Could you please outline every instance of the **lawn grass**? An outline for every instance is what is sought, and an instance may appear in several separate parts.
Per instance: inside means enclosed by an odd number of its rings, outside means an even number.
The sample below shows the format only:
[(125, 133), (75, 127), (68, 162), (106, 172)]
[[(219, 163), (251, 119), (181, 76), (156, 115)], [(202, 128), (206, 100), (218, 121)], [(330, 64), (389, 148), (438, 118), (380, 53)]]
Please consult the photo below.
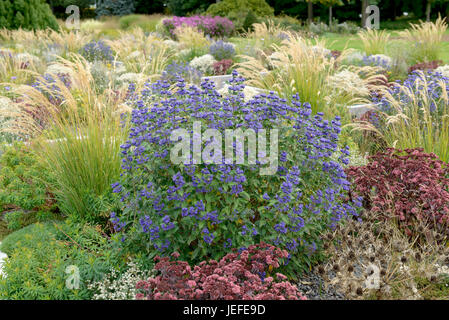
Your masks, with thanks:
[[(326, 33), (319, 38), (326, 41), (327, 48), (331, 50), (342, 50), (346, 48), (351, 48), (363, 51), (363, 45), (359, 38), (356, 34), (350, 34), (348, 35), (332, 33)], [(441, 45), (440, 58), (444, 63), (449, 64), (449, 28), (445, 33), (444, 40)], [(392, 30), (388, 32), (391, 34), (391, 39), (389, 44), (387, 44), (387, 51), (389, 46), (397, 40), (399, 35), (398, 31), (392, 31)]]

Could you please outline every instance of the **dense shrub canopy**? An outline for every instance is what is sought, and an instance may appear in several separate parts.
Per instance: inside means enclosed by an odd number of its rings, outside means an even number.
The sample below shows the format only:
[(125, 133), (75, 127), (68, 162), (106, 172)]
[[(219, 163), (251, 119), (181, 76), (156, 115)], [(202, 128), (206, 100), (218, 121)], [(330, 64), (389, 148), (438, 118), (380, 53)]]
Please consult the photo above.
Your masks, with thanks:
[(49, 6), (42, 0), (0, 0), (0, 28), (12, 29), (16, 29), (20, 28), (25, 29), (34, 29), (32, 30), (50, 28), (57, 30), (58, 26), (57, 22)]
[[(178, 91), (167, 90), (171, 85), (167, 82), (147, 83), (141, 95), (137, 97), (132, 115), (132, 129), (128, 140), (122, 147), (122, 179), (113, 185), (114, 192), (119, 193), (124, 205), (122, 213), (112, 213), (112, 222), (128, 248), (154, 255), (157, 251), (165, 254), (177, 251), (183, 260), (196, 262), (209, 257), (219, 258), (234, 248), (241, 248), (264, 241), (288, 250), (293, 263), (294, 268), (303, 267), (310, 262), (310, 256), (321, 244), (320, 234), (325, 230), (334, 226), (342, 219), (357, 214), (352, 205), (346, 201), (345, 194), (349, 187), (341, 163), (347, 163), (348, 149), (338, 150), (337, 144), (340, 127), (339, 118), (331, 121), (324, 120), (320, 114), (312, 117), (310, 104), (299, 102), (299, 97), (295, 95), (291, 104), (272, 93), (258, 96), (248, 102), (244, 101), (242, 78), (234, 71), (228, 97), (221, 97), (213, 88), (214, 84), (206, 80), (199, 88), (192, 86), (188, 88), (182, 79), (176, 84)], [(210, 156), (218, 157), (219, 164), (193, 164), (192, 160), (179, 164), (173, 164), (170, 159), (170, 150), (176, 144), (169, 139), (174, 129), (182, 128), (191, 131), (193, 121), (201, 121), (202, 128), (223, 130), (239, 128), (245, 130), (278, 129), (279, 163), (276, 156), (277, 171), (272, 175), (260, 175), (260, 169), (267, 166), (260, 157), (268, 157), (268, 149), (262, 150), (259, 143), (259, 161), (255, 164), (226, 164), (220, 159), (221, 155), (210, 150)], [(221, 142), (211, 137), (202, 142), (203, 148), (212, 142)], [(274, 139), (273, 132), (267, 140)]]
[(449, 167), (433, 154), (425, 154), (422, 149), (412, 149), (403, 151), (394, 149), (389, 149), (372, 157), (369, 164), (362, 167), (352, 167), (346, 170), (351, 181), (355, 192), (364, 198), (365, 206), (374, 212), (383, 214), (385, 218), (398, 218), (399, 223), (409, 234), (416, 233), (418, 225), (429, 225), (434, 228), (445, 231), (447, 227), (449, 215)]
[(207, 14), (220, 16), (229, 18), (235, 25), (237, 30), (241, 30), (246, 29), (251, 26), (251, 24), (256, 22), (257, 17), (262, 17), (273, 16), (274, 10), (263, 0), (224, 0), (217, 3), (210, 5), (207, 10)]
[(118, 16), (122, 16), (134, 13), (135, 8), (133, 0), (101, 0), (103, 1), (98, 1), (96, 10), (97, 16), (112, 16), (110, 15)]

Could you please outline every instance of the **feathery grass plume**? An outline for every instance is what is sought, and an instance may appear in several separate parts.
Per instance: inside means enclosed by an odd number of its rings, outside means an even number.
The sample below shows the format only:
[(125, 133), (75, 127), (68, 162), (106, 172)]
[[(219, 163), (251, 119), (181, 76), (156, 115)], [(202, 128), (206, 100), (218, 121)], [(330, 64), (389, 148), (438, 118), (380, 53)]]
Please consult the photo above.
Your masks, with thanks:
[[(367, 121), (362, 121), (352, 124), (353, 130), (373, 132), (384, 141), (388, 146), (401, 149), (423, 148), (426, 153), (435, 153), (442, 161), (449, 162), (449, 103), (447, 81), (439, 79), (431, 84), (429, 79), (432, 75), (426, 75), (421, 71), (414, 71), (417, 75), (414, 82), (410, 85), (395, 83), (395, 91), (388, 90), (383, 93), (382, 101), (388, 108), (388, 110), (376, 110), (380, 124)], [(438, 91), (439, 95), (432, 94)]]
[(108, 219), (110, 212), (113, 208), (115, 200), (110, 191), (110, 186), (118, 177), (120, 173), (120, 145), (125, 141), (127, 130), (121, 129), (121, 117), (108, 108), (101, 108), (92, 103), (84, 106), (84, 114), (80, 114), (77, 109), (68, 109), (63, 118), (59, 112), (50, 114), (53, 121), (38, 141), (38, 149), (42, 159), (52, 169), (52, 173), (58, 178), (53, 187), (59, 207), (65, 215), (73, 217), (77, 220), (87, 221), (97, 223), (105, 223)]
[[(323, 112), (328, 116), (338, 114), (345, 118), (349, 117), (347, 106), (357, 103), (367, 102), (368, 96), (356, 96), (352, 91), (345, 94), (335, 94), (335, 88), (329, 80), (332, 75), (344, 67), (337, 68), (337, 64), (346, 56), (345, 52), (336, 59), (330, 56), (329, 50), (325, 49), (325, 43), (317, 41), (310, 41), (288, 32), (288, 38), (283, 40), (281, 46), (272, 45), (274, 52), (269, 56), (261, 52), (263, 59), (258, 59), (253, 57), (241, 55), (239, 56), (243, 61), (237, 64), (237, 69), (247, 80), (250, 85), (268, 90), (274, 90), (286, 98), (290, 98), (293, 94), (299, 94), (301, 100), (310, 102), (313, 112)], [(373, 82), (372, 71), (366, 72), (373, 69), (365, 68), (359, 72), (365, 85)], [(365, 75), (369, 76), (367, 81)], [(382, 77), (378, 74), (377, 78)]]
[(67, 53), (75, 53), (79, 51), (82, 47), (85, 44), (92, 40), (94, 34), (89, 32), (85, 33), (86, 32), (76, 32), (71, 30), (69, 31), (62, 30), (58, 32), (51, 30), (42, 35), (45, 40), (51, 42), (49, 43), (54, 43), (65, 49)]
[(177, 27), (174, 32), (178, 40), (183, 48), (188, 49), (199, 49), (210, 46), (210, 41), (208, 40), (203, 32), (192, 26), (182, 25), (181, 27)]
[(11, 93), (18, 97), (15, 102), (7, 113), (8, 119), (4, 130), (11, 133), (16, 134), (24, 138), (28, 138), (37, 136), (41, 134), (53, 120), (54, 115), (58, 114), (62, 118), (76, 112), (87, 121), (88, 114), (86, 106), (94, 106), (99, 109), (109, 109), (116, 114), (119, 114), (126, 110), (123, 104), (126, 93), (115, 92), (112, 87), (99, 94), (92, 76), (88, 62), (81, 56), (77, 54), (71, 53), (67, 60), (59, 56), (57, 64), (65, 68), (71, 68), (71, 82), (69, 86), (63, 81), (64, 79), (55, 74), (48, 73), (46, 77), (38, 74), (33, 74), (36, 78), (36, 82), (32, 85), (11, 85)]
[[(63, 213), (76, 219), (98, 223), (106, 223), (115, 200), (110, 194), (110, 184), (117, 179), (120, 172), (120, 147), (127, 135), (127, 121), (122, 122), (120, 103), (124, 100), (106, 91), (103, 95), (98, 95), (87, 61), (79, 55), (71, 54), (70, 60), (60, 58), (59, 63), (74, 70), (74, 83), (70, 90), (59, 79), (55, 82), (56, 88), (52, 87), (43, 93), (39, 89), (47, 88), (45, 83), (37, 88), (28, 87), (23, 93), (35, 95), (29, 100), (34, 101), (35, 97), (39, 97), (37, 108), (43, 105), (47, 114), (45, 126), (40, 131), (36, 146), (42, 161), (52, 168), (52, 173), (58, 178), (53, 186), (59, 206)], [(60, 104), (52, 104), (45, 94), (61, 95)]]
[(267, 22), (257, 23), (252, 24), (253, 30), (246, 33), (244, 35), (245, 38), (255, 40), (255, 44), (258, 48), (267, 49), (271, 47), (274, 44), (280, 45), (284, 37), (288, 37), (288, 34), (289, 28), (283, 27), (279, 24), (276, 24), (271, 18)]
[(401, 36), (413, 44), (413, 45), (410, 51), (410, 55), (411, 63), (414, 64), (420, 62), (439, 60), (442, 41), (443, 36), (448, 26), (444, 19), (439, 16), (436, 22), (421, 22), (418, 24), (409, 23), (411, 28), (400, 32), (400, 36)]
[(121, 60), (125, 65), (128, 72), (139, 73), (143, 73), (153, 80), (160, 76), (165, 69), (169, 64), (175, 52), (170, 46), (163, 42), (163, 39), (151, 34), (147, 35), (139, 28), (135, 28), (130, 32), (120, 32), (120, 36), (118, 39), (105, 41), (117, 54), (117, 58)]
[(96, 33), (100, 32), (104, 25), (104, 22), (92, 19), (88, 19), (83, 21), (82, 21), (80, 25), (80, 30), (87, 32), (92, 32)]
[(373, 29), (365, 29), (358, 32), (358, 36), (361, 40), (363, 44), (364, 50), (367, 55), (381, 54), (385, 53), (386, 46), (390, 38), (390, 36), (385, 29), (381, 31)]

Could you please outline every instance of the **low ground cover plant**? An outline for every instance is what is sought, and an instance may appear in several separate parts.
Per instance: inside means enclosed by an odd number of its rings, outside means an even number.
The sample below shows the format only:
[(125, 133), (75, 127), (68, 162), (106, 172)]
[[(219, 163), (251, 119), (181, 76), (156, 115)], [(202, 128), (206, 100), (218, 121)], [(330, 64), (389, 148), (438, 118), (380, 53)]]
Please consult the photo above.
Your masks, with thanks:
[[(288, 256), (288, 252), (263, 243), (259, 245), (253, 245), (241, 252), (229, 253), (219, 261), (204, 261), (192, 269), (188, 263), (183, 261), (170, 261), (169, 257), (156, 257), (155, 271), (159, 274), (151, 278), (140, 281), (137, 286), (139, 292), (136, 296), (137, 299), (166, 300), (176, 300), (180, 299), (197, 300), (254, 300), (265, 299), (272, 300), (283, 299), (306, 300), (294, 285), (287, 281), (287, 277), (275, 271), (281, 264), (280, 259)], [(172, 257), (177, 258), (180, 254), (174, 253)]]
[[(7, 236), (1, 244), (0, 250), (8, 255), (9, 259), (3, 264), (3, 269), (7, 276), (0, 275), (0, 297), (6, 299), (44, 300), (53, 299), (57, 300), (66, 299), (91, 299), (93, 295), (92, 291), (88, 289), (88, 284), (93, 281), (99, 281), (111, 267), (120, 268), (123, 262), (108, 245), (107, 240), (100, 232), (91, 226), (75, 224), (68, 222), (47, 222), (33, 224)], [(74, 288), (66, 285), (68, 277), (75, 272), (79, 272), (79, 282), (72, 282)]]
[(365, 207), (375, 213), (380, 213), (385, 219), (396, 218), (399, 225), (409, 236), (423, 236), (422, 231), (423, 226), (427, 226), (440, 233), (446, 234), (449, 212), (449, 168), (447, 164), (438, 159), (436, 155), (424, 153), (422, 149), (408, 149), (404, 150), (388, 149), (369, 158), (370, 162), (365, 166), (348, 168), (346, 171), (356, 194), (364, 198)]

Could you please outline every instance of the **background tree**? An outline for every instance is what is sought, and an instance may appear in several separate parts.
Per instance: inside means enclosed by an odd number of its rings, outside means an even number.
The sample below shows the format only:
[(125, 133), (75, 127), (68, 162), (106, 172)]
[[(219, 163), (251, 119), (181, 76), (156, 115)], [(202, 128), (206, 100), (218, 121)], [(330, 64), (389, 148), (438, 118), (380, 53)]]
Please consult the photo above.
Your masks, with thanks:
[(344, 5), (343, 1), (341, 0), (319, 0), (320, 2), (321, 3), (327, 7), (328, 7), (329, 11), (329, 26), (333, 25), (332, 24), (332, 8), (335, 6), (340, 6)]
[(96, 0), (96, 12), (97, 16), (119, 16), (128, 15), (134, 13), (135, 9), (134, 4), (134, 0)]
[(50, 28), (57, 30), (59, 27), (55, 17), (52, 12), (48, 4), (41, 0), (0, 0), (0, 28), (15, 29), (21, 28), (23, 29), (32, 30)]

